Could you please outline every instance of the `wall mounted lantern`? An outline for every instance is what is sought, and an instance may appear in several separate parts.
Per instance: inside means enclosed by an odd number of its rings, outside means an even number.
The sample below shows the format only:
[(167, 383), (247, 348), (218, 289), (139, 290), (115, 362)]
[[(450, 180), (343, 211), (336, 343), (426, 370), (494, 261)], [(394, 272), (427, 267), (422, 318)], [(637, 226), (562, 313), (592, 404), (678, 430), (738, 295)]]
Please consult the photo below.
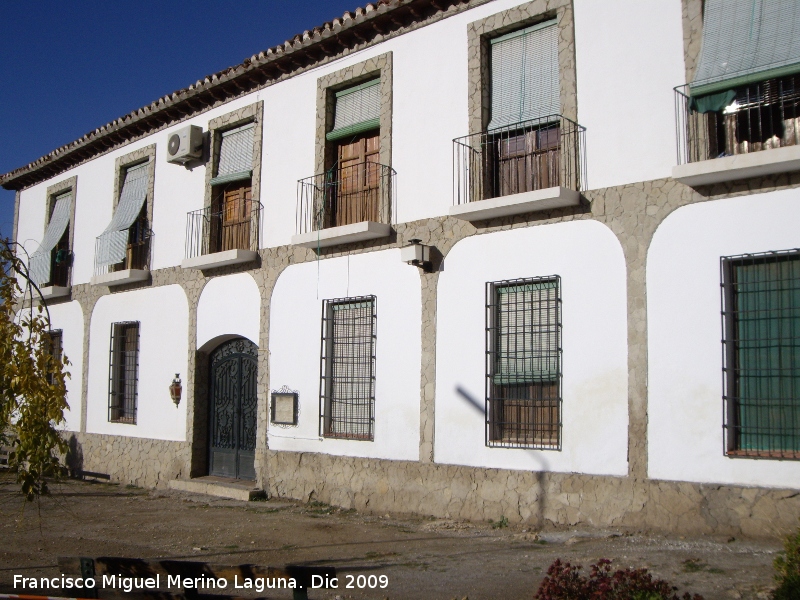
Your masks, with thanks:
[(181, 399), (182, 389), (182, 385), (179, 373), (176, 373), (175, 377), (169, 387), (170, 396), (176, 407), (179, 405)]
[(401, 260), (406, 263), (423, 269), (423, 271), (428, 273), (432, 272), (432, 265), (430, 257), (430, 246), (423, 245), (420, 239), (411, 239), (408, 245), (401, 248)]

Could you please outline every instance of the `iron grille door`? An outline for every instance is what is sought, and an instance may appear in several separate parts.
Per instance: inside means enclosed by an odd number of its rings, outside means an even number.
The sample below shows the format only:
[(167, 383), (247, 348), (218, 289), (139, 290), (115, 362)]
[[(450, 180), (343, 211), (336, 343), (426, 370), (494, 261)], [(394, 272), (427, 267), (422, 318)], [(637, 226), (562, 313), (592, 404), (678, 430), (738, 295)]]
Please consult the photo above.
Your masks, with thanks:
[(254, 462), (256, 439), (257, 394), (257, 346), (248, 340), (236, 339), (222, 345), (212, 354), (210, 362), (210, 414), (209, 473), (216, 476), (245, 479), (255, 479)]
[(489, 446), (561, 449), (561, 314), (560, 277), (548, 277), (506, 281), (487, 284), (487, 301), (486, 442)]
[(722, 258), (724, 381), (725, 453), (730, 456), (751, 456), (800, 459), (800, 251), (794, 251)]
[(376, 296), (361, 297), (323, 301), (321, 380), (321, 434), (327, 437), (370, 441), (374, 440)]

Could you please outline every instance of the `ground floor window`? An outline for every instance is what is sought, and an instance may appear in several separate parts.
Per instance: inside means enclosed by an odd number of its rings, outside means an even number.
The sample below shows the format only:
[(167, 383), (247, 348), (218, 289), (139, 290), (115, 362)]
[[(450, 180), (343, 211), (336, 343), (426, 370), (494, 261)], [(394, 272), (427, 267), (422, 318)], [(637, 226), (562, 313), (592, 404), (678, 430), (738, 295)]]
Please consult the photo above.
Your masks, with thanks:
[(561, 311), (560, 280), (558, 276), (487, 283), (486, 322), (486, 441), (487, 446), (561, 449)]
[(138, 376), (139, 331), (139, 322), (134, 322), (112, 323), (111, 330), (109, 380), (109, 421), (136, 424)]
[(323, 300), (321, 367), (321, 433), (326, 437), (373, 441), (374, 437), (375, 398), (376, 296)]
[(731, 456), (752, 456), (774, 458), (800, 458), (800, 250), (722, 258), (723, 349), (725, 453)]

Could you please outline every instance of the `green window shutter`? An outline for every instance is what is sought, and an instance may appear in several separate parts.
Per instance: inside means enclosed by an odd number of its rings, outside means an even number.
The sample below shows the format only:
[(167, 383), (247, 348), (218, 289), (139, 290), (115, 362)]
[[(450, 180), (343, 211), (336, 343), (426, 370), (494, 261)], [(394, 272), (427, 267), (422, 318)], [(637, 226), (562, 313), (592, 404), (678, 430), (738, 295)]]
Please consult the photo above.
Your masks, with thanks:
[(705, 0), (704, 22), (701, 53), (694, 81), (690, 85), (691, 96), (704, 95), (759, 81), (800, 72), (800, 3), (795, 0)]
[(493, 382), (498, 385), (537, 382), (552, 382), (558, 380), (559, 374), (558, 282), (554, 280), (496, 287), (497, 325), (496, 355), (497, 359)]
[(326, 135), (326, 139), (331, 141), (380, 127), (380, 79), (375, 79), (359, 85), (336, 92), (335, 116), (333, 130)]
[(492, 84), (491, 117), (488, 129), (493, 129), (561, 113), (558, 59), (558, 29), (555, 19), (495, 39), (491, 40), (491, 80)]
[(768, 261), (733, 264), (733, 273), (736, 315), (735, 327), (737, 358), (739, 449), (746, 450), (800, 452), (800, 256)]
[[(254, 123), (250, 123), (221, 133), (222, 137), (217, 171), (215, 180), (233, 175), (240, 179), (249, 177), (253, 167)], [(220, 184), (223, 181), (215, 181)]]

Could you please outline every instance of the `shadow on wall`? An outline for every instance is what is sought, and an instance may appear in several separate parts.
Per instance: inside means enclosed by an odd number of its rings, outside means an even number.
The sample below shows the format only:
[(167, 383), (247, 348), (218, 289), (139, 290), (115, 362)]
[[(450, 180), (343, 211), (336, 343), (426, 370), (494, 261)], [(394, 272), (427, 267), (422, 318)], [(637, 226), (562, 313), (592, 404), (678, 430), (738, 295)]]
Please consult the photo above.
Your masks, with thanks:
[[(534, 471), (536, 479), (536, 486), (538, 487), (535, 526), (541, 529), (544, 525), (544, 516), (546, 505), (546, 494), (544, 478), (545, 473), (549, 471), (549, 466), (545, 457), (537, 455), (532, 451), (528, 451), (528, 455), (537, 463), (538, 468)], [(480, 413), (485, 423), (486, 419), (486, 415), (485, 404), (477, 399), (465, 389), (461, 386), (457, 386), (456, 391), (459, 396), (463, 400), (473, 409)]]
[(69, 437), (67, 453), (65, 459), (65, 463), (70, 477), (75, 478), (81, 477), (83, 473), (83, 463), (84, 465), (82, 448), (75, 435), (74, 434)]

